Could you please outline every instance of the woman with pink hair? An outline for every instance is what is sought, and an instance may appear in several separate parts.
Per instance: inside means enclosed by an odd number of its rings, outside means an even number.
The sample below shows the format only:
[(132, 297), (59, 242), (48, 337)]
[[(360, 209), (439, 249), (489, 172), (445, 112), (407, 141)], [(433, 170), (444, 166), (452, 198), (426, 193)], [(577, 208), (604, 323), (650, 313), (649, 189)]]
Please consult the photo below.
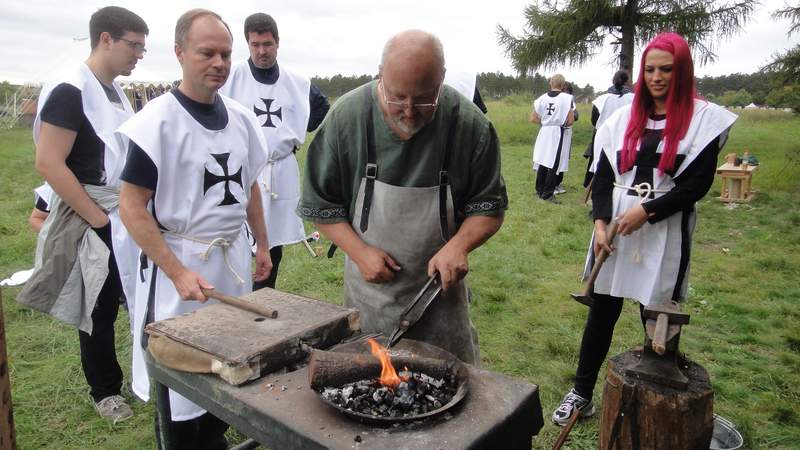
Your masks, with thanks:
[[(718, 155), (737, 116), (722, 108), (698, 97), (695, 88), (693, 65), (688, 44), (679, 34), (664, 33), (655, 37), (644, 50), (632, 104), (619, 109), (598, 129), (595, 141), (595, 155), (599, 155), (592, 196), (594, 229), (585, 268), (587, 277), (600, 251), (610, 252), (594, 284), (593, 299), (583, 334), (575, 383), (551, 418), (558, 425), (566, 424), (576, 409), (583, 418), (593, 414), (592, 394), (600, 369), (609, 349), (615, 324), (620, 315), (624, 297), (640, 302), (640, 312), (647, 306), (685, 298), (688, 280), (690, 246), (696, 220), (695, 203), (707, 193), (713, 182)], [(618, 223), (618, 236), (612, 245), (607, 236), (607, 228), (612, 219)]]

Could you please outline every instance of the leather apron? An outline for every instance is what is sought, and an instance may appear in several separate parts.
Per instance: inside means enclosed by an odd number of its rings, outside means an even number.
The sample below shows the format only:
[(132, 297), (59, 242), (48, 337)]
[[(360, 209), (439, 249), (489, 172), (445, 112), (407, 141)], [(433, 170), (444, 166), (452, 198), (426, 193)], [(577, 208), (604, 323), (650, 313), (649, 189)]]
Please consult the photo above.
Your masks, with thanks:
[[(451, 125), (444, 148), (438, 185), (427, 187), (400, 187), (378, 181), (372, 117), (372, 89), (367, 89), (365, 97), (365, 115), (367, 135), (367, 161), (365, 175), (361, 181), (352, 225), (357, 235), (369, 245), (381, 249), (390, 255), (402, 268), (389, 283), (372, 283), (365, 281), (356, 264), (347, 256), (345, 262), (345, 306), (359, 309), (363, 332), (380, 332), (388, 336), (399, 323), (401, 313), (428, 280), (427, 269), (429, 260), (445, 245), (455, 227), (454, 209), (447, 171), (449, 155), (455, 128), (455, 118)], [(461, 281), (434, 300), (420, 320), (403, 336), (432, 344), (452, 353), (465, 362), (479, 364), (477, 333), (469, 317), (468, 293), (465, 281)], [(457, 106), (452, 117), (458, 117)]]

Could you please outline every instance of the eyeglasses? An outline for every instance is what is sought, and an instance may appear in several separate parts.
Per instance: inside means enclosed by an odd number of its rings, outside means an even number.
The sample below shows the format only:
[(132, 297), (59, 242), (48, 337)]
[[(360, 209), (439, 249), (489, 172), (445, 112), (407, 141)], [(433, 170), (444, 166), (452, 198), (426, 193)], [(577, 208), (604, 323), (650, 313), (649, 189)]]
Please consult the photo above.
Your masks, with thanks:
[(123, 41), (127, 43), (130, 48), (136, 53), (146, 54), (147, 50), (144, 44), (137, 42), (132, 41), (128, 39), (121, 37), (117, 38), (114, 39), (118, 40)]
[(399, 109), (404, 109), (409, 106), (420, 111), (424, 111), (428, 112), (435, 109), (438, 105), (439, 98), (442, 88), (443, 83), (439, 85), (436, 96), (433, 103), (412, 103), (410, 104), (406, 101), (399, 101), (389, 100), (385, 90), (385, 86), (381, 78), (380, 83), (384, 100), (387, 105), (395, 107)]

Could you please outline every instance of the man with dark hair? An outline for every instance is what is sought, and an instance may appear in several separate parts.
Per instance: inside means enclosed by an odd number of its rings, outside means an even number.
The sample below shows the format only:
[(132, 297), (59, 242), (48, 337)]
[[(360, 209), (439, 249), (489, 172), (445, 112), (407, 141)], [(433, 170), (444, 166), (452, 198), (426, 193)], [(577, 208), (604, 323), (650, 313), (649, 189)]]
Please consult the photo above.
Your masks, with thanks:
[[(119, 128), (118, 134), (130, 140), (130, 149), (123, 173), (120, 206), (122, 217), (145, 256), (140, 262), (133, 353), (133, 391), (144, 400), (149, 399), (150, 387), (144, 356), (147, 344), (143, 329), (149, 321), (158, 321), (196, 310), (211, 304), (201, 290), (213, 288), (234, 295), (243, 295), (251, 290), (251, 253), (243, 225), (246, 220), (256, 240), (256, 272), (252, 278), (259, 282), (267, 277), (271, 268), (260, 194), (256, 181), (266, 162), (268, 151), (264, 137), (253, 113), (236, 102), (216, 93), (229, 75), (232, 37), (227, 26), (216, 13), (196, 8), (181, 16), (176, 26), (175, 53), (182, 69), (182, 79), (178, 87), (152, 101), (138, 114)], [(160, 442), (171, 442), (174, 449), (224, 449), (228, 446), (224, 436), (227, 424), (175, 392), (169, 391), (170, 416), (160, 417), (157, 433)], [(166, 405), (157, 404), (157, 412), (166, 409)]]
[(328, 100), (306, 77), (277, 62), (279, 39), (277, 23), (270, 15), (257, 13), (246, 18), (244, 28), (250, 54), (250, 58), (235, 65), (227, 82), (220, 92), (238, 101), (257, 115), (270, 151), (266, 168), (260, 177), (265, 216), (270, 239), (270, 252), (273, 268), (270, 277), (262, 282), (255, 282), (253, 288), (275, 287), (278, 269), (282, 256), (282, 246), (303, 241), (305, 235), (302, 220), (294, 213), (300, 197), (299, 170), (295, 153), (303, 143), (307, 132), (315, 130), (323, 120), (329, 108)]
[[(117, 210), (119, 179), (128, 143), (114, 136), (114, 130), (135, 113), (115, 78), (120, 75), (129, 75), (144, 55), (147, 26), (139, 16), (123, 8), (106, 6), (94, 13), (90, 21), (92, 48), (89, 58), (68, 75), (44, 87), (40, 95), (34, 129), (36, 148), (36, 167), (55, 192), (50, 207), (50, 215), (38, 237), (36, 269), (31, 279), (17, 298), (20, 303), (51, 314), (58, 319), (78, 327), (82, 365), (96, 409), (101, 416), (117, 422), (130, 418), (133, 413), (120, 394), (123, 375), (116, 356), (114, 326), (126, 276), (132, 276), (135, 249), (119, 219)], [(133, 302), (133, 293), (125, 289), (127, 301)]]

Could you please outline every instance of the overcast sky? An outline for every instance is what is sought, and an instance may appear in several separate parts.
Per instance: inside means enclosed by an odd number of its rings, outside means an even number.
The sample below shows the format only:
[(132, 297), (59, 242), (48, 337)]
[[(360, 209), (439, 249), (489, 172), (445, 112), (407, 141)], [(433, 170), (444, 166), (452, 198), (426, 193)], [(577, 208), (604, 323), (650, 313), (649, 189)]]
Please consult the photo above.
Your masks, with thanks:
[[(523, 11), (529, 0), (329, 0), (219, 1), (120, 0), (112, 4), (129, 8), (144, 18), (151, 30), (147, 40), (148, 52), (130, 78), (145, 81), (166, 81), (180, 78), (180, 71), (172, 50), (175, 21), (189, 8), (204, 7), (219, 13), (230, 25), (234, 34), (234, 61), (248, 57), (242, 29), (245, 17), (254, 12), (267, 12), (277, 20), (280, 32), (279, 61), (307, 75), (371, 74), (376, 72), (383, 43), (393, 34), (406, 28), (418, 28), (436, 33), (443, 42), (448, 66), (456, 69), (513, 74), (511, 65), (497, 42), (496, 28), (499, 23), (519, 34), (523, 28)], [(85, 59), (89, 52), (89, 40), (75, 41), (88, 35), (88, 18), (98, 8), (109, 4), (100, 2), (83, 0), (1, 0), (0, 5), (0, 81), (22, 82), (47, 80), (66, 66)], [(766, 63), (772, 54), (798, 44), (800, 36), (786, 37), (789, 22), (770, 19), (770, 13), (784, 4), (784, 0), (765, 0), (743, 32), (730, 40), (717, 43), (717, 62), (696, 68), (697, 76), (753, 72)], [(558, 70), (569, 80), (603, 89), (608, 85), (614, 69), (611, 52), (606, 50), (581, 67), (563, 67)], [(546, 75), (555, 72), (539, 70)]]

